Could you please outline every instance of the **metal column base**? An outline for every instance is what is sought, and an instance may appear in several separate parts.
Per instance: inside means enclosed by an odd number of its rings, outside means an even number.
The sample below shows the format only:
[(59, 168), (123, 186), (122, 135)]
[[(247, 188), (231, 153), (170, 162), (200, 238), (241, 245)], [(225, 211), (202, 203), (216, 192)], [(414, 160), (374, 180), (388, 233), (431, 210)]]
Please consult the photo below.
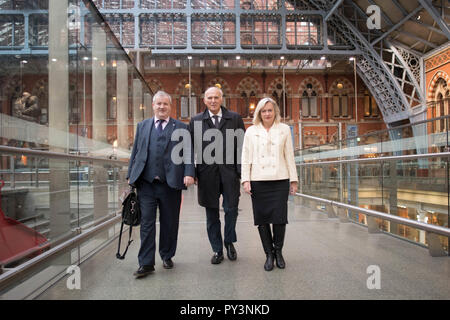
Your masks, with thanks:
[(378, 223), (377, 223), (375, 218), (367, 215), (368, 232), (371, 233), (381, 233), (381, 230), (379, 228)]
[(438, 235), (434, 233), (428, 232), (426, 232), (426, 237), (427, 239), (429, 252), (432, 257), (446, 256), (447, 255), (444, 249), (443, 248)]
[(335, 218), (337, 217), (335, 211), (335, 210), (333, 206), (329, 204), (326, 205), (327, 210), (328, 218)]

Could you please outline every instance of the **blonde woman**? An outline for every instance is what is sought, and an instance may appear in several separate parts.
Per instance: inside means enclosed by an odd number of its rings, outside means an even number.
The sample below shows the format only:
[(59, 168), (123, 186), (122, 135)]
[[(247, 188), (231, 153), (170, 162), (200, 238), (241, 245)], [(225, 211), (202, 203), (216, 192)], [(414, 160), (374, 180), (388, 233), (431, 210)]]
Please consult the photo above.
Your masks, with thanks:
[[(285, 263), (282, 253), (285, 234), (285, 227), (288, 222), (287, 215), (287, 204), (289, 193), (294, 195), (297, 190), (298, 179), (296, 170), (291, 132), (289, 126), (280, 122), (280, 109), (272, 98), (264, 98), (258, 102), (254, 115), (253, 125), (247, 129), (244, 139), (241, 164), (242, 168), (241, 182), (246, 193), (251, 194), (254, 222), (258, 229), (264, 250), (266, 254), (265, 271), (273, 270), (275, 260), (278, 268), (285, 269)], [(273, 224), (273, 236), (269, 225)]]

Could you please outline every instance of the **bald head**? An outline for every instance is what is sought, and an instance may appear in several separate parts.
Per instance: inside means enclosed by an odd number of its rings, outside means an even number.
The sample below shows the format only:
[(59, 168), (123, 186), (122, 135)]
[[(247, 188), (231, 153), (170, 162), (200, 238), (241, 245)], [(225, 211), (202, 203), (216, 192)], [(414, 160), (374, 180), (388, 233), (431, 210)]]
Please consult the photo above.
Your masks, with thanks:
[(209, 87), (205, 92), (204, 98), (204, 102), (208, 109), (210, 111), (214, 114), (218, 114), (219, 113), (223, 98), (223, 94), (222, 90), (216, 87)]
[(223, 97), (223, 93), (221, 89), (215, 86), (211, 87), (209, 87), (205, 92), (205, 96), (207, 92), (217, 92), (219, 93), (221, 97)]

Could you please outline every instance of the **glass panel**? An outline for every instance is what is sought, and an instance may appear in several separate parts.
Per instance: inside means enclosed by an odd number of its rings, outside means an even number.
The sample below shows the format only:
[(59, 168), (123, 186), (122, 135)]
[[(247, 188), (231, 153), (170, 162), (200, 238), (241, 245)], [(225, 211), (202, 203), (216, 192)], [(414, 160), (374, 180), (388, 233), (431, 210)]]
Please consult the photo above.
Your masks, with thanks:
[[(20, 1), (17, 10), (43, 8), (49, 12), (29, 14), (29, 27), (25, 31), (23, 15), (17, 14), (0, 17), (0, 46), (17, 52), (0, 55), (0, 89), (2, 96), (0, 103), (0, 193), (1, 199), (0, 224), (0, 268), (14, 267), (87, 230), (119, 209), (118, 195), (126, 186), (126, 174), (136, 123), (149, 116), (151, 91), (128, 57), (99, 17), (79, 0), (53, 1)], [(32, 281), (25, 279), (22, 283), (44, 284), (73, 264), (77, 264), (118, 232), (114, 230), (105, 232), (81, 245), (72, 252), (61, 253), (55, 261), (50, 261), (32, 273), (40, 276)], [(122, 34), (122, 44), (134, 45), (134, 41), (133, 20), (120, 15), (112, 25)], [(25, 55), (20, 54), (24, 44), (25, 32), (29, 33), (30, 46), (40, 48)], [(128, 8), (134, 6), (134, 1), (105, 1), (105, 8), (121, 4)], [(72, 155), (81, 155), (89, 158), (73, 160)], [(23, 289), (13, 294), (26, 294), (27, 290)], [(92, 157), (105, 159), (93, 163)], [(49, 152), (58, 153), (58, 157), (51, 156)], [(30, 292), (37, 290), (29, 284)], [(2, 298), (8, 296), (1, 292)]]
[(309, 102), (309, 98), (307, 97), (301, 99), (302, 111), (302, 116), (305, 117), (309, 117), (310, 115), (309, 109), (310, 111)]
[(189, 117), (189, 112), (188, 97), (184, 96), (183, 95), (180, 99), (181, 107), (180, 105), (181, 115), (182, 118), (186, 118)]
[(316, 117), (318, 116), (317, 103), (317, 97), (313, 96), (310, 99), (311, 115), (312, 117)]
[(24, 28), (24, 15), (12, 15), (8, 16), (2, 15), (0, 17), (0, 47), (11, 47), (24, 46), (25, 31)]
[(281, 17), (278, 15), (265, 16), (253, 15), (241, 15), (241, 43), (243, 48), (262, 46), (273, 46), (277, 47), (281, 45), (280, 33), (281, 21)]
[[(421, 123), (404, 125), (391, 129), (356, 137), (332, 144), (297, 151), (296, 156), (299, 172), (303, 175), (301, 181), (301, 189), (303, 193), (358, 206), (425, 223), (448, 227), (449, 217), (449, 192), (448, 187), (449, 163), (446, 157), (432, 157), (410, 160), (378, 160), (356, 163), (340, 163), (325, 165), (319, 163), (305, 166), (299, 164), (303, 162), (314, 162), (320, 160), (330, 161), (344, 159), (368, 158), (431, 153), (440, 153), (448, 148), (448, 116), (443, 119), (445, 132), (440, 132), (441, 118), (431, 119)], [(376, 219), (381, 230), (423, 245), (428, 245), (426, 232), (382, 219)], [(358, 223), (367, 224), (367, 216), (356, 212), (349, 212), (349, 218)], [(448, 237), (439, 237), (444, 250), (448, 250)]]
[(217, 22), (217, 17), (206, 15), (192, 15), (192, 46), (211, 47), (222, 47), (228, 45), (234, 46), (235, 41), (235, 24), (233, 16), (221, 16)]
[(191, 5), (193, 9), (233, 9), (234, 7), (234, 0), (192, 0)]

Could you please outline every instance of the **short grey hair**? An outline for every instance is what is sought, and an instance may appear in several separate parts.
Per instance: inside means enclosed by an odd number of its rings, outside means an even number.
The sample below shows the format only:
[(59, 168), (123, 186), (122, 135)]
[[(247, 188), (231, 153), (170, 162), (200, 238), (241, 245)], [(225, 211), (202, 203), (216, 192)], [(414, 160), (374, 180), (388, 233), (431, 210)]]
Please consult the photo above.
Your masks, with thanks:
[(156, 99), (160, 97), (168, 97), (169, 101), (169, 102), (172, 106), (172, 100), (170, 95), (164, 91), (160, 90), (156, 92), (153, 97), (152, 102), (155, 103)]
[(214, 86), (207, 88), (205, 91), (205, 95), (206, 97), (206, 92), (207, 92), (212, 89), (215, 89), (219, 91), (221, 97), (223, 97), (223, 91), (221, 89), (216, 86)]

